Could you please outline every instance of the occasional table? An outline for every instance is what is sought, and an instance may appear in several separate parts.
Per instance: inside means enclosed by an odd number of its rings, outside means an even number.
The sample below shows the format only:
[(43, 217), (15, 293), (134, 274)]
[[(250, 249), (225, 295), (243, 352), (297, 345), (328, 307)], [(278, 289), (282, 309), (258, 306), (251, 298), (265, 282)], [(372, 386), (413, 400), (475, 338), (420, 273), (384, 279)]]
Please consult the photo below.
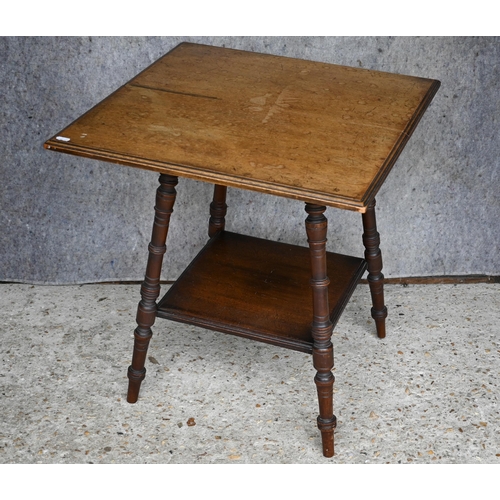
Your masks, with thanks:
[[(324, 457), (334, 455), (333, 373), (332, 330), (367, 267), (373, 306), (371, 311), (379, 337), (384, 338), (387, 309), (384, 304), (382, 264), (375, 214), (375, 196), (441, 84), (434, 80), (183, 42), (44, 144), (47, 149), (153, 171), (160, 173), (148, 260), (138, 308), (132, 361), (129, 371), (128, 403), (136, 403), (145, 373), (146, 355), (156, 317), (198, 326), (312, 354), (319, 404), (318, 426), (321, 431)], [(161, 269), (179, 176), (215, 184), (210, 210), (208, 242), (158, 303)], [(226, 193), (228, 187), (287, 197), (305, 203), (307, 246), (297, 246), (225, 231)], [(327, 220), (324, 214), (327, 206), (361, 213), (365, 259), (326, 252)], [(269, 218), (269, 226), (278, 226), (281, 220)]]

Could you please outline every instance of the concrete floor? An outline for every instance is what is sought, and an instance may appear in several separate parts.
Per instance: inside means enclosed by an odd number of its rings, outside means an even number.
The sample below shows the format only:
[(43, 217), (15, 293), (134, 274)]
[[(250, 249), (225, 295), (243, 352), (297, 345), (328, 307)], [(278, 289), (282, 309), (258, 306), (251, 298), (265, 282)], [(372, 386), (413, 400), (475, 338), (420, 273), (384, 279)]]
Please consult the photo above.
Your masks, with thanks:
[(148, 373), (138, 403), (130, 406), (125, 399), (139, 285), (38, 286), (15, 284), (0, 284), (0, 337), (2, 361), (0, 368), (0, 463), (445, 463), (500, 463), (500, 417), (497, 406), (500, 386), (500, 284), (386, 286), (386, 301), (389, 307), (388, 338), (377, 340), (369, 313), (370, 301), (368, 286), (360, 284), (335, 330), (335, 411), (338, 421), (335, 458), (322, 458), (320, 436), (316, 427), (317, 403), (311, 356), (158, 319), (149, 351)]

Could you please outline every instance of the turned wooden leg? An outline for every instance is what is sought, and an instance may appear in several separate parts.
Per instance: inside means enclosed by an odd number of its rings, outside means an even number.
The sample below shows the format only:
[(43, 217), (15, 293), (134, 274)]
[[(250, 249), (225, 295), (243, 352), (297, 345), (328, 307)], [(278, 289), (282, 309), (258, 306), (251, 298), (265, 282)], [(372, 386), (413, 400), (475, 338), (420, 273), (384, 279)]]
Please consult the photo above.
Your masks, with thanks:
[(376, 323), (377, 334), (379, 338), (385, 338), (386, 334), (385, 320), (387, 316), (387, 309), (384, 303), (384, 276), (382, 273), (382, 255), (379, 247), (380, 243), (380, 237), (376, 225), (375, 206), (376, 202), (374, 200), (368, 207), (366, 213), (362, 213), (362, 218), (364, 231), (363, 236), (363, 243), (365, 247), (365, 256), (368, 266), (368, 279), (372, 300), (373, 306), (371, 310), (371, 314)]
[(215, 185), (214, 188), (213, 200), (210, 205), (209, 233), (209, 237), (212, 237), (219, 232), (224, 230), (225, 224), (225, 217), (227, 209), (226, 198), (227, 186)]
[(155, 322), (157, 309), (156, 301), (160, 292), (160, 279), (163, 257), (166, 250), (165, 246), (169, 225), (170, 217), (172, 213), (176, 195), (175, 187), (178, 181), (177, 177), (161, 174), (159, 180), (160, 184), (156, 194), (155, 216), (151, 241), (148, 248), (149, 254), (145, 276), (141, 289), (141, 300), (138, 305), (137, 318), (138, 325), (134, 333), (134, 346), (132, 363), (128, 369), (129, 382), (127, 398), (128, 403), (135, 403), (139, 395), (140, 386), (146, 374), (145, 363), (147, 351), (152, 334), (151, 328)]
[(327, 276), (326, 255), (326, 246), (327, 220), (324, 214), (326, 207), (306, 203), (305, 209), (308, 214), (305, 224), (310, 251), (312, 275), (311, 283), (313, 298), (313, 319), (312, 326), (313, 348), (313, 364), (317, 372), (314, 380), (317, 387), (319, 406), (318, 427), (321, 431), (323, 447), (323, 453), (325, 457), (332, 457), (334, 453), (334, 430), (336, 426), (336, 418), (333, 412), (333, 391), (334, 377), (331, 371), (333, 367), (333, 347), (331, 340), (333, 326), (330, 320), (330, 313), (328, 301), (328, 286), (330, 282)]

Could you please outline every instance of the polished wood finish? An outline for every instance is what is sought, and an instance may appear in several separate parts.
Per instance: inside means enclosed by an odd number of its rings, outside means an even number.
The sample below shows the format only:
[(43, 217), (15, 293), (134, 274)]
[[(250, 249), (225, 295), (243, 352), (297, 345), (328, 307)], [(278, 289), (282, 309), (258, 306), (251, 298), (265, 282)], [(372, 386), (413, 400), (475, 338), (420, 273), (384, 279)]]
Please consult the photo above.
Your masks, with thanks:
[(332, 457), (334, 453), (334, 439), (333, 435), (336, 424), (336, 418), (333, 412), (333, 391), (334, 377), (331, 371), (334, 365), (333, 354), (333, 347), (331, 340), (333, 325), (330, 319), (328, 293), (330, 281), (327, 274), (326, 244), (327, 240), (327, 220), (324, 214), (326, 207), (306, 203), (306, 210), (308, 216), (305, 222), (310, 250), (312, 277), (310, 281), (313, 293), (313, 318), (311, 331), (313, 339), (313, 364), (317, 372), (314, 380), (317, 387), (320, 413), (317, 420), (318, 427), (321, 431), (324, 457)]
[(385, 320), (387, 316), (387, 309), (384, 303), (384, 276), (382, 273), (382, 255), (379, 247), (380, 243), (380, 236), (377, 230), (376, 222), (375, 207), (376, 203), (374, 199), (362, 216), (364, 232), (362, 237), (365, 248), (365, 258), (368, 264), (368, 281), (372, 298), (373, 306), (371, 310), (371, 314), (376, 324), (377, 334), (379, 338), (385, 338), (386, 332)]
[(427, 79), (210, 46), (182, 43), (46, 143), (45, 147), (59, 151), (229, 186), (234, 186), (325, 205), (364, 212), (382, 184), (438, 88), (439, 81)]
[(164, 253), (166, 252), (166, 241), (170, 220), (176, 196), (175, 186), (179, 183), (177, 177), (161, 174), (159, 180), (160, 184), (156, 195), (155, 216), (152, 233), (151, 241), (148, 248), (149, 254), (145, 276), (141, 289), (141, 300), (138, 305), (137, 316), (137, 327), (134, 332), (134, 346), (132, 362), (128, 370), (129, 385), (127, 396), (127, 401), (132, 404), (137, 401), (141, 384), (146, 375), (145, 361), (150, 340), (152, 336), (151, 328), (155, 322), (157, 310), (156, 300), (160, 292), (160, 278)]
[[(167, 292), (158, 304), (158, 317), (194, 325), (308, 353), (313, 353), (313, 339), (311, 328), (313, 317), (313, 306), (310, 289), (311, 268), (308, 248), (253, 237), (225, 231), (216, 234), (207, 244)], [(326, 252), (326, 261), (330, 269), (335, 269), (335, 274), (328, 289), (328, 297), (330, 320), (335, 325), (367, 266), (363, 259)]]
[[(382, 263), (375, 217), (375, 197), (441, 83), (435, 80), (188, 43), (182, 43), (44, 144), (47, 149), (159, 172), (161, 185), (158, 190), (153, 230), (145, 279), (142, 284), (132, 362), (128, 372), (129, 381), (128, 402), (136, 402), (145, 372), (145, 359), (156, 316), (240, 336), (312, 354), (319, 402), (318, 426), (321, 431), (324, 455), (330, 458), (334, 454), (333, 373), (332, 329), (367, 266), (373, 304), (372, 313), (379, 337), (384, 337), (387, 311), (384, 303)], [(209, 241), (157, 305), (163, 256), (178, 175), (215, 184), (209, 222)], [(309, 248), (268, 241), (225, 231), (226, 191), (228, 186), (297, 199), (306, 203), (307, 218), (305, 224)], [(327, 206), (362, 212), (366, 260), (326, 252), (327, 219), (324, 215)]]
[(209, 233), (209, 237), (214, 236), (217, 232), (225, 230), (225, 217), (227, 210), (226, 200), (227, 186), (215, 185), (214, 188), (213, 200), (210, 205)]

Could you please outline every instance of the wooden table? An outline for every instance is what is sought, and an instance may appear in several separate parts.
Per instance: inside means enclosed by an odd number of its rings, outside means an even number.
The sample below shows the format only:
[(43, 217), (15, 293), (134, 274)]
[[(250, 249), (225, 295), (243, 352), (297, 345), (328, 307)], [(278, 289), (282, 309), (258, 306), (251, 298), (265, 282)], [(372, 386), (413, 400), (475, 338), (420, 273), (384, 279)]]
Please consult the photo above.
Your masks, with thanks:
[[(136, 403), (145, 373), (146, 354), (156, 317), (187, 323), (312, 354), (319, 401), (318, 426), (321, 432), (324, 456), (334, 456), (333, 433), (337, 422), (333, 412), (333, 349), (330, 335), (366, 267), (373, 301), (372, 313), (379, 337), (384, 338), (387, 310), (384, 304), (382, 263), (375, 217), (375, 196), (440, 85), (439, 81), (195, 44), (182, 43), (44, 144), (47, 149), (160, 172), (149, 256), (138, 309), (133, 356), (129, 372), (128, 402)], [(210, 208), (208, 243), (159, 302), (161, 269), (178, 176), (214, 183), (214, 196)], [(291, 198), (305, 202), (308, 248), (270, 241), (225, 231), (226, 195), (227, 186)], [(326, 252), (327, 219), (323, 216), (327, 206), (361, 212), (364, 232), (365, 259)], [(269, 224), (276, 227), (281, 221), (269, 219)]]

